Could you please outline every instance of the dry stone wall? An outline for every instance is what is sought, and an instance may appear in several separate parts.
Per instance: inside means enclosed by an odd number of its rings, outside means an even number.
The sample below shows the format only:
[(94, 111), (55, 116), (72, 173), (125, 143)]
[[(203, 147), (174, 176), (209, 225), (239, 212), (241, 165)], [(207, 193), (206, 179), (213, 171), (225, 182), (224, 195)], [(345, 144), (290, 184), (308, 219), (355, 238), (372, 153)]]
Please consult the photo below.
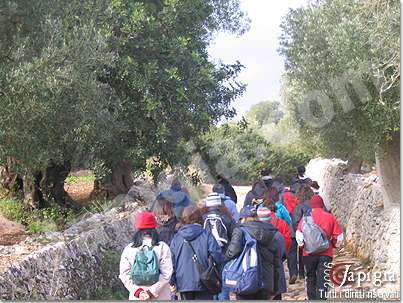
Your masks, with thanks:
[(398, 283), (388, 283), (384, 285), (385, 290), (400, 290), (400, 202), (392, 203), (386, 198), (384, 189), (380, 184), (379, 178), (374, 174), (344, 174), (346, 163), (340, 160), (313, 159), (307, 167), (307, 175), (318, 182), (321, 187), (320, 192), (327, 205), (343, 227), (345, 234), (345, 243), (349, 250), (362, 259), (368, 261), (373, 271), (393, 273), (398, 279)]
[[(96, 214), (74, 225), (62, 233), (49, 233), (36, 238), (32, 238), (13, 246), (0, 246), (0, 259), (10, 258), (9, 265), (0, 268), (0, 300), (31, 300), (90, 299), (100, 288), (114, 288), (118, 283), (118, 266), (108, 267), (108, 258), (113, 254), (119, 257), (123, 249), (131, 241), (133, 234), (133, 216), (136, 211), (145, 208), (146, 203), (156, 198), (150, 186), (142, 185), (132, 187), (131, 191), (120, 201), (121, 205), (108, 211), (104, 214)], [(35, 247), (35, 252), (25, 254), (29, 247)]]

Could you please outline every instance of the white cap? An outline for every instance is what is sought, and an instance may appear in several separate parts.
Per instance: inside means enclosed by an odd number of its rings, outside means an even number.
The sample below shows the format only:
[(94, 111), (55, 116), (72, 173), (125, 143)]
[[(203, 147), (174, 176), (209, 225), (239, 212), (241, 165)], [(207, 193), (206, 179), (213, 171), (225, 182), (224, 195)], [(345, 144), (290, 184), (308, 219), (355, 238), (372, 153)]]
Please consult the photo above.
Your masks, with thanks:
[(205, 201), (205, 206), (208, 207), (213, 207), (221, 205), (221, 198), (219, 194), (215, 193), (209, 193)]

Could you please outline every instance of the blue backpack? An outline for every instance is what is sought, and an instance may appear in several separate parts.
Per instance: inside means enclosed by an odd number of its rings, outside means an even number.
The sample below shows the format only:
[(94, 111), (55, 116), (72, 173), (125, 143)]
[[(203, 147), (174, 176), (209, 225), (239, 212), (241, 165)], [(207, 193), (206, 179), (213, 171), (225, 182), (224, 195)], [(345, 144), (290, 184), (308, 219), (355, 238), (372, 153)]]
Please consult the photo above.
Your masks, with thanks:
[(261, 270), (260, 257), (257, 248), (257, 241), (251, 237), (245, 228), (241, 227), (243, 233), (245, 238), (245, 244), (242, 253), (236, 258), (230, 261), (224, 266), (222, 274), (222, 280), (223, 288), (231, 292), (242, 295), (253, 294), (264, 288), (263, 280)]

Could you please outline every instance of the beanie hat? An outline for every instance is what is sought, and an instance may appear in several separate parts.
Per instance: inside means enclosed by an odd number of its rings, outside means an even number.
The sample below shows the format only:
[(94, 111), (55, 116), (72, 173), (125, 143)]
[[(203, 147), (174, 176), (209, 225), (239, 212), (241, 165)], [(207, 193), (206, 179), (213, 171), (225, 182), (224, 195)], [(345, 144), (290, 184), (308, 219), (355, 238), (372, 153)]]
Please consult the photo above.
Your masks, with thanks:
[(240, 218), (256, 217), (256, 206), (249, 205), (245, 205), (240, 211)]
[(153, 229), (157, 227), (157, 224), (155, 216), (152, 212), (141, 212), (136, 215), (136, 219), (135, 224), (136, 229), (140, 230), (145, 229)]
[(323, 198), (322, 200), (321, 196), (317, 195), (313, 195), (310, 201), (310, 204), (311, 208), (322, 208), (326, 207), (324, 205)]
[(269, 222), (271, 219), (271, 213), (270, 209), (265, 206), (261, 207), (260, 206), (257, 210), (257, 214), (260, 220), (265, 222)]
[(214, 192), (214, 193), (209, 193), (205, 201), (205, 206), (208, 207), (216, 207), (221, 205), (221, 198), (219, 194)]

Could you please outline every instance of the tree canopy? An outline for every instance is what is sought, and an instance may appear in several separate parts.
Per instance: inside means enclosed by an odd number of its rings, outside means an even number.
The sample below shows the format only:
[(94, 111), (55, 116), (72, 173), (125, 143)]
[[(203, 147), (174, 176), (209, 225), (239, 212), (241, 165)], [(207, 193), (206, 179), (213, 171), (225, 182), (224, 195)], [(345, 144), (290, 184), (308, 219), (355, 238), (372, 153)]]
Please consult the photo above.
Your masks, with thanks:
[[(25, 197), (30, 196), (32, 207), (35, 200), (63, 199), (63, 181), (73, 164), (84, 163), (94, 169), (101, 183), (110, 183), (119, 178), (107, 178), (112, 174), (127, 174), (132, 170), (144, 169), (149, 158), (154, 159), (156, 169), (187, 161), (181, 143), (208, 130), (211, 125), (222, 117), (232, 117), (235, 112), (230, 106), (231, 101), (241, 94), (246, 87), (235, 80), (242, 67), (238, 61), (228, 65), (211, 63), (207, 53), (207, 48), (215, 31), (224, 30), (241, 35), (248, 27), (249, 20), (240, 9), (238, 0), (181, 1), (173, 0), (134, 1), (122, 0), (44, 1), (4, 1), (0, 10), (4, 16), (0, 21), (0, 60), (2, 67), (0, 74), (0, 164), (7, 167), (7, 173), (17, 175), (24, 180)], [(122, 165), (130, 168), (123, 173)]]
[(288, 110), (298, 126), (299, 131), (307, 144), (317, 147), (317, 152), (324, 156), (337, 156), (345, 159), (360, 158), (372, 163), (377, 146), (389, 139), (394, 132), (400, 131), (400, 97), (399, 93), (400, 77), (400, 5), (398, 1), (380, 0), (361, 1), (345, 0), (310, 1), (307, 6), (289, 12), (282, 25), (282, 31), (280, 52), (286, 59), (286, 70), (283, 82), (283, 98)]

